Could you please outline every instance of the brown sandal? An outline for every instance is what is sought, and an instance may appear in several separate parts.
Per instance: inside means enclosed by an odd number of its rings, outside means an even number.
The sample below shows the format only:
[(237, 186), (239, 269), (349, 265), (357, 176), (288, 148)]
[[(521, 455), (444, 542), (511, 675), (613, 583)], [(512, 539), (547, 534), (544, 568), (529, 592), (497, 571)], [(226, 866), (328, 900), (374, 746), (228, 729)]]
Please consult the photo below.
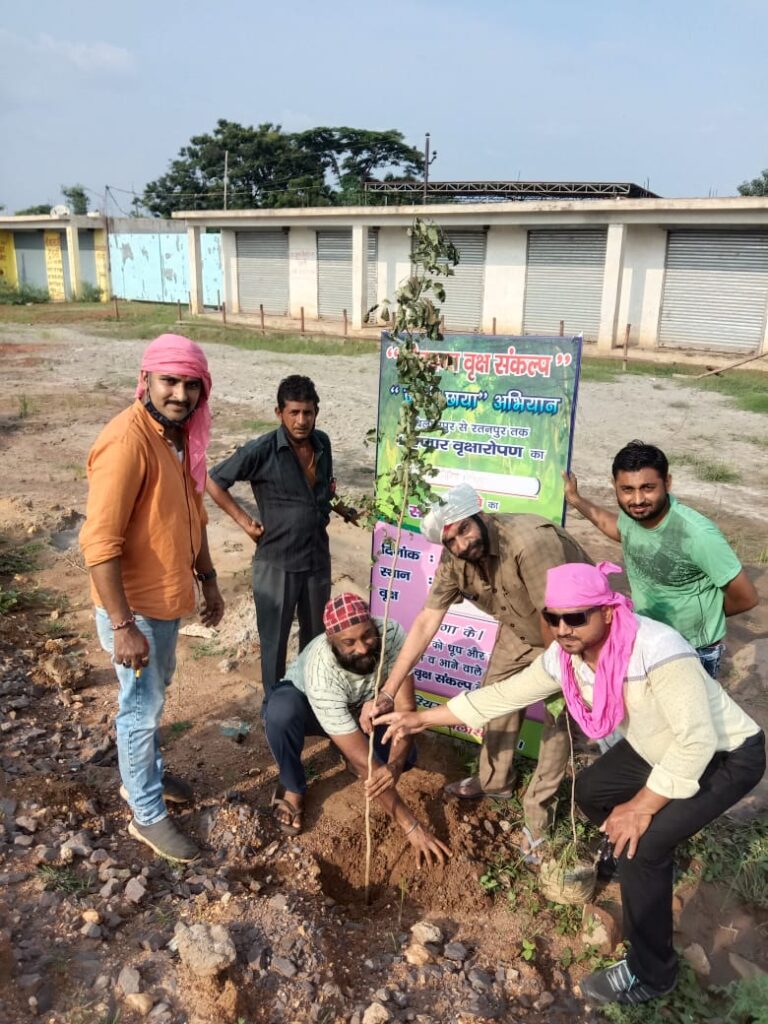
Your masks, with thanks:
[[(297, 836), (302, 832), (303, 824), (303, 808), (297, 808), (281, 795), (284, 791), (283, 786), (277, 786), (274, 791), (271, 799), (272, 817), (279, 830), (284, 834), (291, 836)], [(281, 814), (287, 817), (281, 818)]]
[(464, 800), (487, 798), (498, 799), (509, 799), (515, 795), (515, 789), (511, 787), (497, 793), (486, 792), (480, 788), (479, 779), (476, 775), (449, 784), (444, 787), (444, 793), (448, 796)]

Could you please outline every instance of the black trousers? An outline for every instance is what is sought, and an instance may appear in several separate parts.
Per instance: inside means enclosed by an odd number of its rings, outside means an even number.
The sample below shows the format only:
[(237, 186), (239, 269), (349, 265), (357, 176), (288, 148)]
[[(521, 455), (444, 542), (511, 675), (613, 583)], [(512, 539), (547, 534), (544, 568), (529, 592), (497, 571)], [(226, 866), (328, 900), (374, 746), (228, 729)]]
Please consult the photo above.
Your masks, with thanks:
[(252, 586), (261, 652), (262, 681), (266, 698), (285, 673), (287, 644), (294, 616), (299, 618), (299, 650), (303, 649), (313, 638), (323, 632), (323, 611), (330, 597), (330, 569), (317, 572), (287, 572), (275, 564), (255, 559), (252, 568)]
[[(269, 745), (275, 761), (278, 766), (281, 785), (287, 790), (296, 793), (304, 793), (307, 788), (306, 777), (301, 759), (306, 736), (327, 736), (317, 719), (306, 696), (288, 680), (283, 680), (271, 692), (261, 712)], [(378, 726), (374, 733), (374, 751), (380, 762), (386, 763), (389, 755), (390, 744), (382, 744), (381, 738), (386, 730), (386, 726)], [(412, 745), (405, 769), (409, 770), (416, 761), (416, 747)]]
[[(630, 968), (639, 979), (656, 988), (665, 989), (674, 985), (677, 973), (677, 962), (673, 947), (672, 895), (673, 891), (673, 853), (677, 844), (695, 834), (747, 794), (761, 779), (766, 767), (765, 735), (761, 731), (732, 752), (717, 753), (703, 772), (698, 793), (689, 798), (672, 800), (654, 816), (648, 829), (640, 839), (635, 856), (630, 861), (624, 851), (619, 861), (619, 871), (625, 935), (631, 946), (628, 958)], [(576, 784), (576, 799), (580, 808), (595, 825), (602, 825), (614, 807), (630, 800), (646, 783), (652, 766), (637, 754), (626, 740), (622, 740), (578, 776)]]

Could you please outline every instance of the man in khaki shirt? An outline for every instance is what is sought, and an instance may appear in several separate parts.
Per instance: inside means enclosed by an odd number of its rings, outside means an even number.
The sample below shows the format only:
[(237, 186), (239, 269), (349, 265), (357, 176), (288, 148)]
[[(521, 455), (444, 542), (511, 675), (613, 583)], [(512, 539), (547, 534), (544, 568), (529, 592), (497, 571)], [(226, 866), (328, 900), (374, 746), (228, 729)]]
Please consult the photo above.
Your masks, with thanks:
[[(465, 598), (499, 621), (499, 632), (483, 685), (493, 684), (525, 669), (554, 638), (541, 617), (547, 569), (568, 562), (593, 562), (586, 552), (566, 531), (541, 516), (526, 514), (488, 514), (480, 511), (481, 498), (469, 485), (460, 485), (447, 493), (445, 504), (435, 504), (420, 527), (427, 538), (445, 547), (424, 608), (414, 621), (401, 652), (375, 705), (381, 711), (391, 711), (390, 704), (400, 685), (425, 652), (451, 606)], [(513, 794), (515, 749), (525, 710), (496, 719), (486, 727), (478, 775), (446, 786), (447, 794), (465, 799), (492, 796), (507, 798)], [(549, 824), (548, 806), (563, 777), (569, 748), (563, 715), (558, 724), (549, 714), (545, 714), (538, 762), (523, 802), (527, 827), (532, 841), (542, 837)]]

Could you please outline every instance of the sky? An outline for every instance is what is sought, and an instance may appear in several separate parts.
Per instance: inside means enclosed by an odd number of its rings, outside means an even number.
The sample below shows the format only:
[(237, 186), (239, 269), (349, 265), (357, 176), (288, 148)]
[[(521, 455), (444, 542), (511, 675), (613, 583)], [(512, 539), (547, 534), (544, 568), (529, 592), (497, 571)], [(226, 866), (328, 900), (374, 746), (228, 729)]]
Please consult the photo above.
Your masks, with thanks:
[(37, 0), (5, 6), (0, 25), (0, 202), (10, 212), (30, 204), (61, 202), (60, 185), (81, 182), (91, 191), (92, 209), (102, 208), (105, 184), (128, 211), (131, 194), (162, 173), (192, 135), (211, 131), (220, 117), (251, 126), (270, 121), (292, 132), (320, 125), (401, 130), (409, 143), (422, 148), (426, 130), (438, 155), (430, 171), (433, 179), (522, 179), (634, 181), (668, 197), (735, 195), (738, 184), (768, 168), (768, 59), (768, 4), (763, 0), (653, 0), (630, 4), (615, 0), (473, 0), (398, 0), (366, 5), (357, 0), (292, 0), (288, 3), (180, 0), (115, 4), (85, 0)]

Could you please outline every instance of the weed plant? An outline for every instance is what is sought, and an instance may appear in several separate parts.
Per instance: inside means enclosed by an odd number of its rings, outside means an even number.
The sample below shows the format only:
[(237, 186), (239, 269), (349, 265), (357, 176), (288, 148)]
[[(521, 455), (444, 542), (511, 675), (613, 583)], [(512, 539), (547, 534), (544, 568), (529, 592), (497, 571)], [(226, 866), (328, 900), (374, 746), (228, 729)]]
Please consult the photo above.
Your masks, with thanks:
[(687, 882), (695, 876), (709, 882), (719, 882), (725, 884), (744, 901), (764, 910), (768, 910), (768, 818), (758, 819), (745, 823), (736, 823), (725, 817), (721, 817), (690, 839), (685, 848), (680, 851), (681, 860), (690, 860), (692, 866), (680, 879)]

